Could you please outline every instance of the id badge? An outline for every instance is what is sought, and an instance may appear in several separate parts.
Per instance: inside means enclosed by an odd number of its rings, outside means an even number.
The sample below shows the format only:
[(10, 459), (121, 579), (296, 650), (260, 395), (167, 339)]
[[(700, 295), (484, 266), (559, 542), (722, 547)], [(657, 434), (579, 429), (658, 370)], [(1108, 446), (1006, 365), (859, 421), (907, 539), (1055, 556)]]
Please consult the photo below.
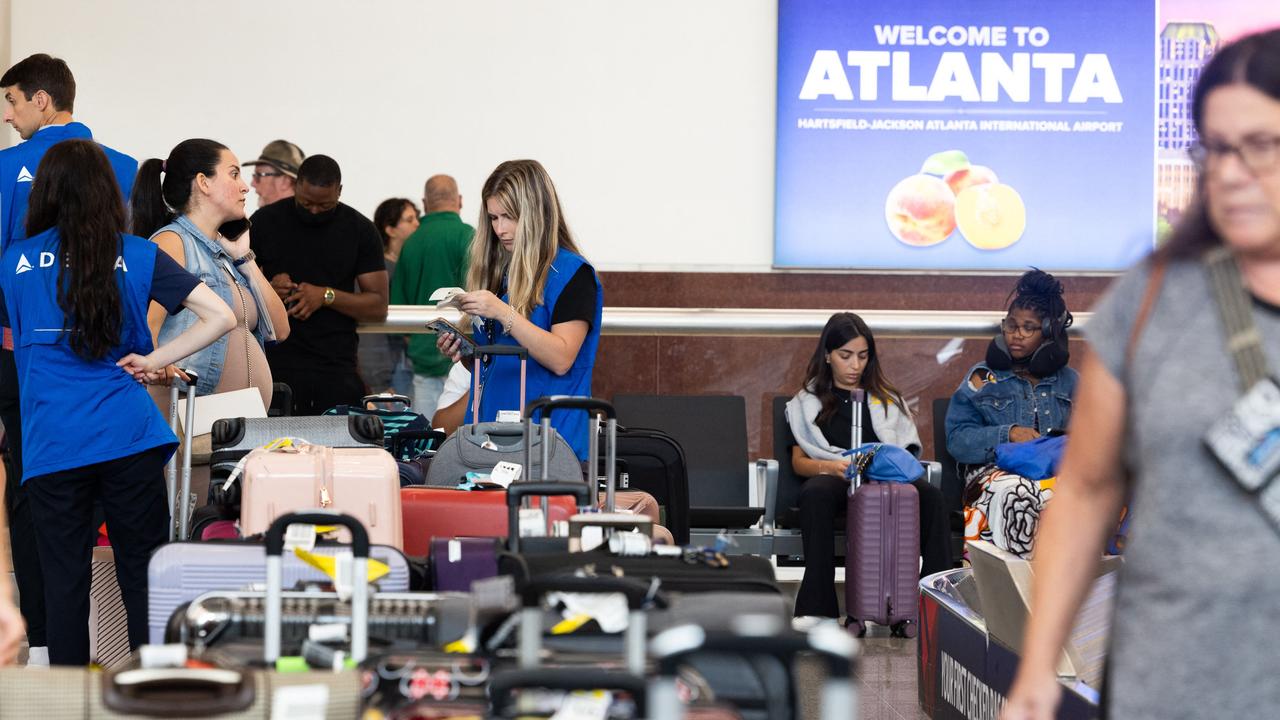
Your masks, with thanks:
[(1252, 493), (1258, 493), (1273, 484), (1272, 490), (1280, 489), (1280, 484), (1272, 482), (1280, 470), (1280, 387), (1273, 378), (1265, 378), (1259, 381), (1234, 403), (1228, 412), (1213, 423), (1204, 437), (1205, 444), (1244, 489)]

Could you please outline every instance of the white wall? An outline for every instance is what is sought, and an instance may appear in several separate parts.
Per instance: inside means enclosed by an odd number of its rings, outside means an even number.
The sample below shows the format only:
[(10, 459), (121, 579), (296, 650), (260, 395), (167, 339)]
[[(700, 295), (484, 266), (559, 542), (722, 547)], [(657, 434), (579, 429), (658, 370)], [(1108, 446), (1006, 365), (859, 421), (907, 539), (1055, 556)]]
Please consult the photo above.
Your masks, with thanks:
[(548, 167), (587, 255), (602, 269), (767, 269), (772, 260), (776, 0), (223, 0), (11, 0), (10, 59), (44, 51), (67, 59), (78, 81), (76, 117), (89, 125), (101, 141), (141, 158), (164, 155), (180, 139), (203, 136), (221, 140), (246, 160), (278, 136), (337, 159), (344, 172), (344, 200), (369, 216), (380, 199), (398, 195), (419, 199), (424, 178), (442, 171), (456, 176), (464, 193), (464, 218), (474, 224), (480, 185), (498, 161), (518, 157), (536, 157)]

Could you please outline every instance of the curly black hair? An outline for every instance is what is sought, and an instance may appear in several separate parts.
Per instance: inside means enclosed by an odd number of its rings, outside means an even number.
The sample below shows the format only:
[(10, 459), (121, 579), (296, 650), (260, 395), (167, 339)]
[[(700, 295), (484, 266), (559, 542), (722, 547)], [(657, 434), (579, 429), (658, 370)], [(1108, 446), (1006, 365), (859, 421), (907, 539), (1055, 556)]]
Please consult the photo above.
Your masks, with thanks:
[(1035, 267), (1021, 276), (1007, 300), (1009, 310), (1020, 309), (1032, 310), (1042, 321), (1048, 319), (1050, 328), (1050, 335), (1055, 338), (1063, 334), (1073, 323), (1073, 316), (1068, 310), (1063, 296), (1064, 290), (1063, 285), (1052, 275)]

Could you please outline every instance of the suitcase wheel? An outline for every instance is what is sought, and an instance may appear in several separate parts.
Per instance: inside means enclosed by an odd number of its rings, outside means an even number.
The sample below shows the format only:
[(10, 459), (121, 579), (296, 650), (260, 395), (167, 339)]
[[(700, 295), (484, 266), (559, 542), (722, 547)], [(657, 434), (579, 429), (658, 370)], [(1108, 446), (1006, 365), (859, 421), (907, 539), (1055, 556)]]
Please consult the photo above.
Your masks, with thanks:
[(860, 638), (865, 637), (866, 633), (866, 626), (865, 622), (849, 617), (846, 624), (846, 629), (857, 637)]
[(917, 625), (910, 621), (901, 621), (891, 626), (891, 633), (893, 637), (912, 638), (916, 637), (918, 630)]

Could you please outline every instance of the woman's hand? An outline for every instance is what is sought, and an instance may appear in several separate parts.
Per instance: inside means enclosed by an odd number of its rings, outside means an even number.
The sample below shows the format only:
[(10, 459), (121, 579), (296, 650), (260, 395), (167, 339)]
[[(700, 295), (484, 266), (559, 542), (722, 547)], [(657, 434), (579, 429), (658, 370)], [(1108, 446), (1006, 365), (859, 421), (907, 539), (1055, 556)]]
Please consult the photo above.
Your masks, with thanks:
[(1010, 428), (1009, 435), (1009, 441), (1015, 443), (1022, 443), (1040, 438), (1040, 433), (1031, 428), (1015, 425)]
[(1000, 715), (1000, 720), (1052, 720), (1055, 716), (1057, 707), (1060, 701), (1062, 688), (1054, 673), (1038, 673), (1020, 672), (1017, 677)]
[(466, 314), (491, 319), (505, 319), (511, 312), (510, 306), (488, 290), (477, 290), (459, 295), (459, 306), (461, 311)]
[[(119, 360), (116, 364), (140, 383), (147, 384), (162, 384), (162, 380), (166, 382), (171, 376), (168, 369), (174, 366), (159, 366), (150, 355), (145, 356), (134, 353), (130, 353)], [(174, 367), (174, 372), (180, 372)]]
[(840, 477), (844, 477), (851, 462), (851, 458), (846, 457), (839, 460), (825, 461), (824, 468), (824, 474)]
[(236, 240), (230, 240), (220, 234), (218, 236), (218, 241), (222, 248), (234, 259), (238, 259), (244, 256), (250, 249), (250, 231), (245, 231)]
[(437, 348), (441, 353), (455, 362), (461, 361), (462, 357), (460, 350), (462, 345), (461, 340), (458, 336), (452, 333), (440, 333), (437, 337), (436, 344)]
[(0, 597), (0, 667), (15, 663), (21, 642), (26, 635), (25, 623), (18, 609), (6, 593), (2, 593)]

